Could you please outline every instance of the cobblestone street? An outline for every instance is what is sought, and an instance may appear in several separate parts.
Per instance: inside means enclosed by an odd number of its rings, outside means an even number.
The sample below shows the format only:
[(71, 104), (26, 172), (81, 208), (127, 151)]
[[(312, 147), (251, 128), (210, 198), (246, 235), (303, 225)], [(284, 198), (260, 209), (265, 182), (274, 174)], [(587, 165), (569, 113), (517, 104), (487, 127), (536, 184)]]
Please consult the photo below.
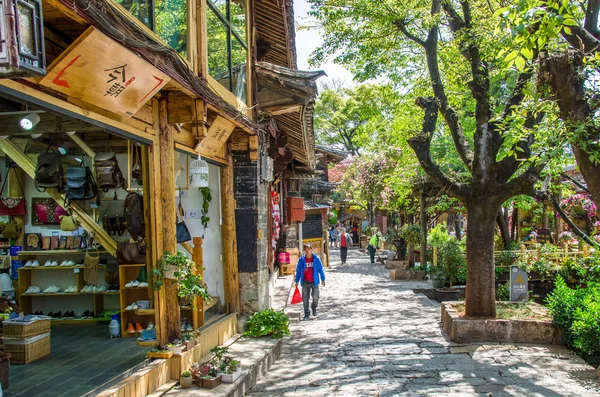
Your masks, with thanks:
[(519, 345), (459, 345), (446, 340), (440, 328), (440, 307), (438, 303), (412, 292), (412, 288), (427, 287), (428, 283), (390, 281), (383, 266), (369, 264), (368, 256), (352, 249), (347, 265), (339, 266), (339, 252), (332, 252), (332, 269), (327, 270), (327, 287), (322, 287), (318, 319), (300, 322), (301, 305), (287, 306), (287, 313), (292, 319), (292, 337), (285, 339), (281, 356), (273, 365), (268, 375), (260, 380), (250, 393), (251, 397), (292, 396), (548, 396), (600, 396), (600, 389), (595, 379), (595, 370), (578, 357), (563, 347)]

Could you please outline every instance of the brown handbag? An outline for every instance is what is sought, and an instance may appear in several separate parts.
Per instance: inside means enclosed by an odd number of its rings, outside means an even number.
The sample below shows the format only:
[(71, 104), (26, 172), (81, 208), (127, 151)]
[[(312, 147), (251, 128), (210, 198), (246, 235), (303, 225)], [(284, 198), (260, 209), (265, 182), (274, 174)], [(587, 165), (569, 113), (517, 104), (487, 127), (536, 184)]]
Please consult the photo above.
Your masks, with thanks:
[(9, 222), (6, 224), (2, 230), (2, 235), (7, 238), (17, 238), (21, 235), (21, 230), (15, 219), (11, 217)]
[(95, 256), (90, 255), (89, 251), (87, 249), (84, 259), (84, 279), (88, 284), (92, 284), (94, 285), (98, 283), (98, 272), (100, 259), (100, 255), (97, 251)]
[(119, 264), (145, 264), (146, 262), (145, 247), (144, 243), (119, 242), (117, 249), (117, 260)]

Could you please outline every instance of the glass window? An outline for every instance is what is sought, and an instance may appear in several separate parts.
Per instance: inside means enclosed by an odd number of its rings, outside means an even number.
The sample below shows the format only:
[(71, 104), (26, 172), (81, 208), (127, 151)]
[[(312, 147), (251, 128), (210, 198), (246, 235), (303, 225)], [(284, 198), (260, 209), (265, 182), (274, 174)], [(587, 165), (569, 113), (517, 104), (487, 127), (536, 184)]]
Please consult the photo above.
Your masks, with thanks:
[(207, 14), (208, 58), (208, 73), (230, 91), (236, 95), (242, 102), (246, 103), (247, 57), (246, 19), (245, 0), (207, 0), (210, 10)]
[(115, 0), (145, 25), (152, 30), (166, 43), (187, 59), (188, 55), (188, 37), (187, 0)]

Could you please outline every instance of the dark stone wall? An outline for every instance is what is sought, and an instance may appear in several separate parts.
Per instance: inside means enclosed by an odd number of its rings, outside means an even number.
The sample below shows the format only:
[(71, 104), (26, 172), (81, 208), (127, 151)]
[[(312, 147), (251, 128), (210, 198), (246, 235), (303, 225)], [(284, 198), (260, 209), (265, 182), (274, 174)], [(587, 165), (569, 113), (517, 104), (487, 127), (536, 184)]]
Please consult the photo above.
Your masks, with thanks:
[(302, 239), (308, 239), (319, 238), (323, 236), (322, 216), (319, 214), (307, 214), (305, 220), (302, 224)]

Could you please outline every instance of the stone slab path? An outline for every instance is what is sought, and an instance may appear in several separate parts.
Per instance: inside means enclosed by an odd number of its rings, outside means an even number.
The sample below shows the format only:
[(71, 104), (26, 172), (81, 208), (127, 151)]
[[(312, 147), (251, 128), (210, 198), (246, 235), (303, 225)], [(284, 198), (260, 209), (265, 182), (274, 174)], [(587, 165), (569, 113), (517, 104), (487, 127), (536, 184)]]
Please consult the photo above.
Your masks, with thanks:
[(288, 306), (286, 311), (292, 320), (291, 329), (292, 337), (285, 339), (281, 355), (265, 378), (260, 379), (249, 395), (253, 397), (302, 396), (518, 396), (600, 396), (600, 387), (595, 378), (595, 370), (578, 357), (563, 347), (522, 345), (458, 345), (446, 339), (441, 329), (439, 304), (412, 292), (413, 288), (428, 287), (427, 283), (391, 281), (382, 265), (371, 265), (366, 255), (353, 249), (346, 265), (327, 269), (327, 286), (321, 289), (319, 319), (300, 322), (301, 305)]

